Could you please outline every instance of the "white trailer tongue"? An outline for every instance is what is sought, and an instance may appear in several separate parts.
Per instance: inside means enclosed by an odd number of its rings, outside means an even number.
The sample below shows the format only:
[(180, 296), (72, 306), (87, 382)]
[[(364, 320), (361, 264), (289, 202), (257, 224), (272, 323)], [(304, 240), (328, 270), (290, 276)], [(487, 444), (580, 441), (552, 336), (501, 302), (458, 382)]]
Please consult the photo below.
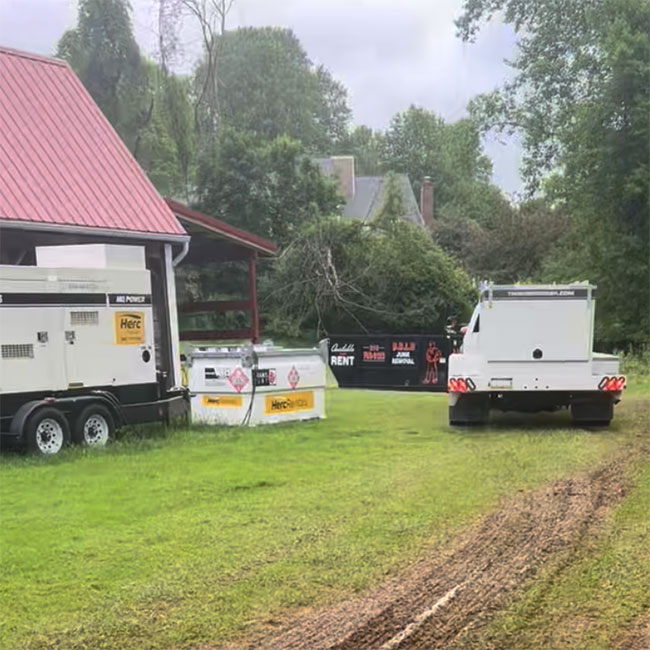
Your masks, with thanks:
[(562, 285), (484, 286), (465, 335), (461, 352), (450, 356), (449, 367), (450, 424), (484, 423), (490, 410), (537, 411), (569, 408), (574, 421), (607, 425), (613, 416), (613, 405), (618, 402), (625, 385), (625, 378), (619, 374), (619, 366), (617, 357), (593, 353), (595, 305), (595, 286), (587, 284)]

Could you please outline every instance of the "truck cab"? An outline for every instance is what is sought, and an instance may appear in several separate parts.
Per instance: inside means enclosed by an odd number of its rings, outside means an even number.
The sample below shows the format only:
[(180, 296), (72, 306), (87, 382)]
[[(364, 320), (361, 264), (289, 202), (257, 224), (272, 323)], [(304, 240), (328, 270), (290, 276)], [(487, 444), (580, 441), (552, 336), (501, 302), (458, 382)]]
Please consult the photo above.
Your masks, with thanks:
[(618, 357), (593, 352), (596, 287), (587, 283), (563, 285), (498, 285), (486, 284), (481, 287), (479, 300), (465, 333), (461, 353), (450, 355), (448, 384), (450, 424), (469, 424), (486, 422), (490, 410), (533, 412), (568, 408), (575, 423), (608, 425), (613, 416), (613, 407), (620, 399), (626, 380), (619, 372)]

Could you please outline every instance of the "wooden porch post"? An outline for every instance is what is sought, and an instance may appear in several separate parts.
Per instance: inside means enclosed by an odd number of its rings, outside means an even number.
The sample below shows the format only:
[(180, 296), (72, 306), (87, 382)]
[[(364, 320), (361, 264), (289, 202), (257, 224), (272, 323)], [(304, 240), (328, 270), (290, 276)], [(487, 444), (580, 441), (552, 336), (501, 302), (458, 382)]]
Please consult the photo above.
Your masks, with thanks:
[(251, 320), (251, 338), (253, 343), (257, 343), (259, 338), (259, 318), (257, 301), (256, 282), (256, 267), (257, 253), (254, 251), (249, 259), (248, 264), (249, 286), (249, 297)]

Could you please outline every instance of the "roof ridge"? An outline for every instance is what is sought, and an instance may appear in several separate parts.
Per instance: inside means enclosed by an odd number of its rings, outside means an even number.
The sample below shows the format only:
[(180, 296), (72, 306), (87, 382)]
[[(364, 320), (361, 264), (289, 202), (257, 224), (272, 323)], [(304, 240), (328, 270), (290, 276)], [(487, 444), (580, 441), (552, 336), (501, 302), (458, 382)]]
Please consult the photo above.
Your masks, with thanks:
[(49, 57), (32, 53), (1, 45), (0, 46), (0, 54), (4, 54), (48, 64), (63, 67), (68, 67), (68, 63), (64, 60), (53, 57)]

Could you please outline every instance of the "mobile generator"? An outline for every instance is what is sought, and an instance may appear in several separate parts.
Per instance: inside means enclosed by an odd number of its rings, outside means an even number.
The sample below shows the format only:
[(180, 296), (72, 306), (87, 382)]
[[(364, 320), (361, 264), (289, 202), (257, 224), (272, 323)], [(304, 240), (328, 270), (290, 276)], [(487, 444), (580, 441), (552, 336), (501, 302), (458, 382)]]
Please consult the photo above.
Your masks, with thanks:
[(450, 424), (457, 425), (486, 422), (490, 410), (533, 412), (568, 408), (575, 423), (607, 426), (613, 418), (613, 406), (619, 402), (627, 380), (619, 372), (619, 359), (615, 356), (593, 352), (595, 304), (595, 286), (587, 284), (509, 286), (483, 285), (480, 298), (463, 338), (462, 351), (449, 357), (448, 382)]
[(125, 424), (168, 420), (171, 416), (188, 412), (188, 399), (184, 388), (166, 388), (166, 378), (157, 370), (150, 272), (146, 269), (144, 247), (103, 245), (36, 247), (36, 266), (0, 266), (0, 430), (3, 442), (17, 442), (38, 453), (55, 455), (69, 441), (90, 446), (104, 446), (115, 429)]

